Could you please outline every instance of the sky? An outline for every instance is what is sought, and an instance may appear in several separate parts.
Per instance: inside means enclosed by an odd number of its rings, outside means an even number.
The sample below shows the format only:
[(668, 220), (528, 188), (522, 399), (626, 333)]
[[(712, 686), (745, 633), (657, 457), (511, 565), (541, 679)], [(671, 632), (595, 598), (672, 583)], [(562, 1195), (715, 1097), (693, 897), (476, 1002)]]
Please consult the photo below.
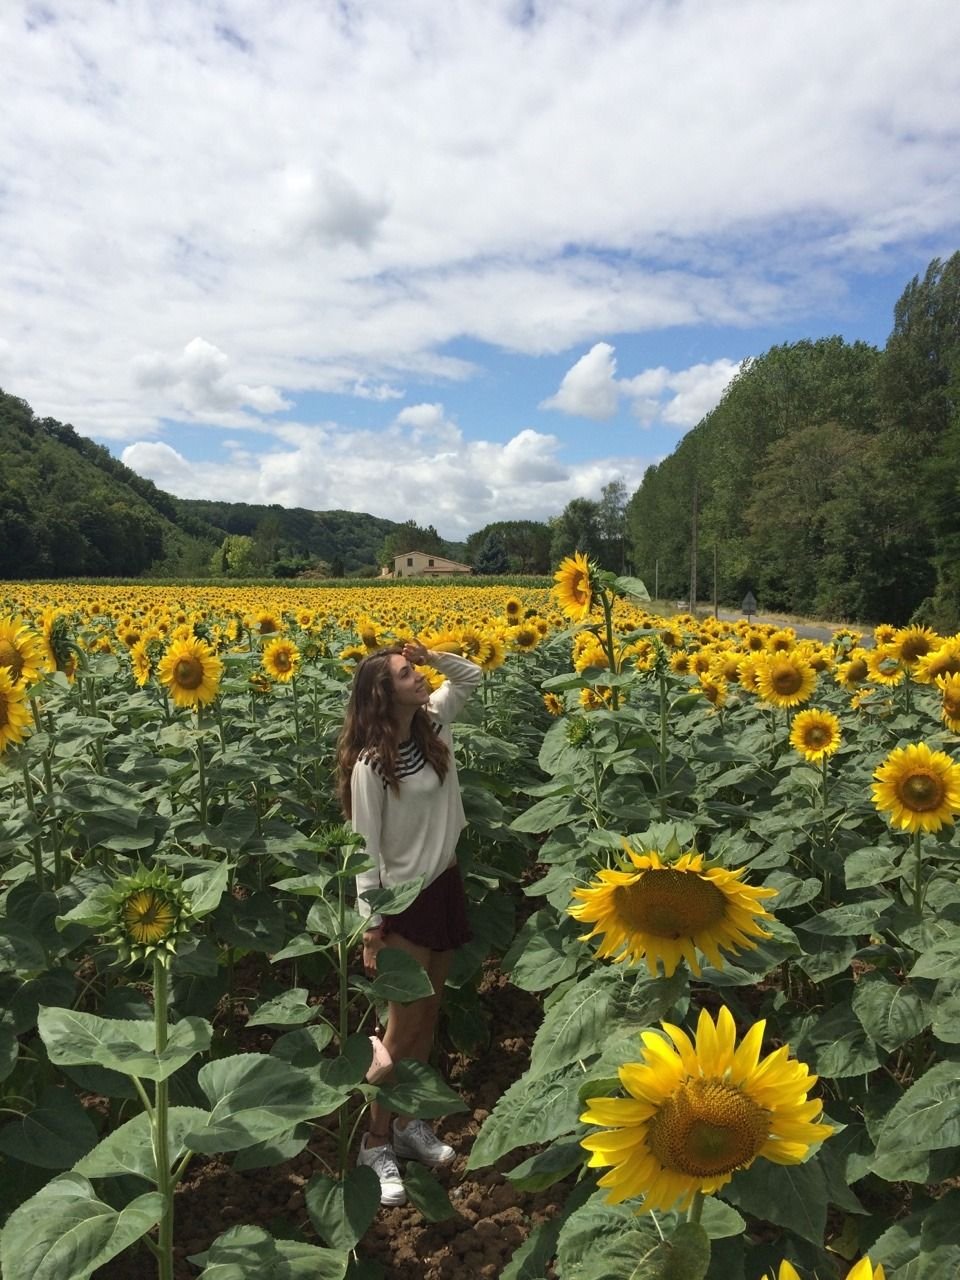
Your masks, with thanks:
[(456, 540), (498, 519), (547, 519), (618, 478), (630, 491), (714, 405), (743, 362), (780, 343), (838, 335), (883, 346), (897, 299), (912, 276), (960, 248), (960, 4), (951, 0), (274, 0), (2, 0), (0, 25), (0, 388), (100, 442), (138, 473), (178, 496), (358, 511), (431, 525)]

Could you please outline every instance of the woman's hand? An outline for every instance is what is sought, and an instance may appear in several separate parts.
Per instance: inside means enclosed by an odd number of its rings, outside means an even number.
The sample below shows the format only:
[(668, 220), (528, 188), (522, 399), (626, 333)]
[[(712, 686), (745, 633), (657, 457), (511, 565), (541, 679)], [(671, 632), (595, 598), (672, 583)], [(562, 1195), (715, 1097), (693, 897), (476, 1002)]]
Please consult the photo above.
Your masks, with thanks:
[(428, 652), (424, 645), (418, 641), (408, 641), (403, 648), (403, 656), (411, 665), (420, 666), (428, 664)]
[(377, 955), (384, 946), (383, 932), (381, 926), (365, 931), (363, 935), (363, 945), (362, 949), (364, 970), (367, 976), (372, 978), (376, 975), (377, 967)]

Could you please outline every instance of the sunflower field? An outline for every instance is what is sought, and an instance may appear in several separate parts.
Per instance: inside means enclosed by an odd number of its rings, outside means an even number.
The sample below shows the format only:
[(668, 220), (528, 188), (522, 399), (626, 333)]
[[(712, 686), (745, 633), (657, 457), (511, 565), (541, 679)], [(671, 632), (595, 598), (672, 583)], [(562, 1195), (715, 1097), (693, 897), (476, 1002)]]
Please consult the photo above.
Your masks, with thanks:
[[(915, 626), (805, 641), (790, 628), (651, 614), (643, 583), (603, 573), (579, 554), (560, 565), (553, 589), (461, 585), (252, 588), (0, 584), (0, 1263), (4, 1280), (84, 1280), (89, 1276), (370, 1278), (388, 1274), (369, 1256), (380, 1204), (375, 1175), (351, 1157), (370, 1100), (432, 1121), (462, 1112), (464, 1103), (434, 1067), (401, 1061), (391, 1078), (370, 1083), (371, 1033), (387, 1001), (420, 999), (427, 978), (410, 957), (385, 951), (373, 981), (361, 975), (353, 881), (366, 856), (336, 809), (333, 758), (352, 671), (362, 655), (408, 638), (473, 659), (484, 678), (455, 734), (468, 825), (459, 847), (475, 939), (459, 952), (446, 990), (443, 1043), (481, 1062), (489, 1044), (485, 977), (494, 969), (539, 1010), (529, 1049), (451, 1173), (406, 1169), (409, 1201), (430, 1224), (458, 1219), (457, 1182), (488, 1170), (520, 1195), (555, 1189), (558, 1213), (523, 1221), (491, 1274), (510, 1280), (931, 1280), (960, 1275), (960, 881), (953, 823), (960, 812), (960, 639)], [(239, 1171), (280, 1170), (307, 1152), (313, 1165), (300, 1210), (265, 1224), (212, 1220), (203, 1248), (187, 1254), (178, 1241), (178, 1205), (188, 1177), (215, 1159)], [(376, 910), (402, 911), (419, 884), (370, 895)], [(468, 1273), (452, 1261), (424, 1278)]]

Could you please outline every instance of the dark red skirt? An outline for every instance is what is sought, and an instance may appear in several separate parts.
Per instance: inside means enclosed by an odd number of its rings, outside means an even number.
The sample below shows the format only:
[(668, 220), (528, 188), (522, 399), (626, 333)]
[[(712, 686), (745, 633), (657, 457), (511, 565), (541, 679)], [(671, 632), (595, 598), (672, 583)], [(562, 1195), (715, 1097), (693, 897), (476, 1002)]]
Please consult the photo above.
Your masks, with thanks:
[(436, 951), (445, 951), (457, 948), (472, 939), (467, 917), (467, 902), (459, 866), (455, 863), (422, 891), (411, 905), (401, 913), (383, 916), (383, 937), (395, 932), (414, 944)]

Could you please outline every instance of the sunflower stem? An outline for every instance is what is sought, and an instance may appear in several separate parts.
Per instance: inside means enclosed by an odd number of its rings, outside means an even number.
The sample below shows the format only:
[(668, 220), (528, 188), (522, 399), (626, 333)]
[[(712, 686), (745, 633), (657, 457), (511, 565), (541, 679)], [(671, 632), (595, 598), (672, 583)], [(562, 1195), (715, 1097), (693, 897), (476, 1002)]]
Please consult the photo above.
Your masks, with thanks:
[(202, 719), (203, 713), (202, 706), (198, 703), (196, 708), (197, 718), (197, 756), (199, 800), (199, 816), (202, 827), (206, 827), (207, 821), (207, 786), (202, 731)]
[(915, 859), (914, 872), (914, 890), (913, 894), (915, 915), (918, 923), (922, 921), (923, 892), (922, 879), (922, 869), (923, 865), (922, 854), (922, 832), (918, 829), (913, 833), (914, 855)]
[[(346, 929), (345, 879), (342, 874), (336, 877), (337, 890), (338, 932), (337, 953), (339, 1008), (339, 1052), (343, 1054), (345, 1043), (349, 1033), (348, 1017), (349, 1009), (348, 977), (349, 955), (349, 945)], [(345, 1103), (338, 1108), (337, 1123), (337, 1177), (342, 1180), (346, 1175), (349, 1147), (351, 1136), (349, 1124), (349, 1105)]]
[(54, 888), (59, 889), (63, 883), (63, 865), (60, 829), (56, 806), (56, 798), (53, 782), (51, 752), (45, 751), (43, 757), (43, 766), (46, 789), (46, 800), (47, 810), (51, 817), (51, 829), (54, 853)]
[[(159, 1280), (173, 1280), (173, 1181), (170, 1168), (169, 1137), (169, 1104), (168, 1081), (164, 1079), (156, 1081), (154, 1111), (152, 1124), (154, 1153), (158, 1190), (164, 1203), (159, 1224), (157, 1246)], [(168, 997), (167, 972), (162, 958), (155, 954), (153, 966), (155, 1047), (158, 1058), (162, 1056), (166, 1048), (168, 1029)]]
[[(612, 616), (612, 597), (609, 592), (601, 588), (600, 597), (604, 615), (605, 633), (604, 647), (607, 655), (610, 670), (613, 674), (617, 674), (617, 667), (614, 642)], [(619, 692), (616, 685), (611, 685), (611, 709), (615, 711), (619, 708)]]
[[(39, 891), (45, 890), (41, 839), (38, 834), (31, 842), (31, 850), (33, 858), (35, 879)], [(37, 820), (36, 803), (32, 780), (27, 764), (25, 760), (22, 767), (26, 800), (35, 821)]]
[(703, 1192), (698, 1190), (695, 1194), (692, 1202), (688, 1211), (687, 1222), (692, 1223), (699, 1224), (701, 1220), (705, 1197)]
[(659, 742), (658, 749), (659, 759), (658, 763), (659, 771), (659, 817), (662, 822), (666, 816), (666, 794), (668, 706), (666, 673), (662, 670), (658, 674), (659, 694)]

